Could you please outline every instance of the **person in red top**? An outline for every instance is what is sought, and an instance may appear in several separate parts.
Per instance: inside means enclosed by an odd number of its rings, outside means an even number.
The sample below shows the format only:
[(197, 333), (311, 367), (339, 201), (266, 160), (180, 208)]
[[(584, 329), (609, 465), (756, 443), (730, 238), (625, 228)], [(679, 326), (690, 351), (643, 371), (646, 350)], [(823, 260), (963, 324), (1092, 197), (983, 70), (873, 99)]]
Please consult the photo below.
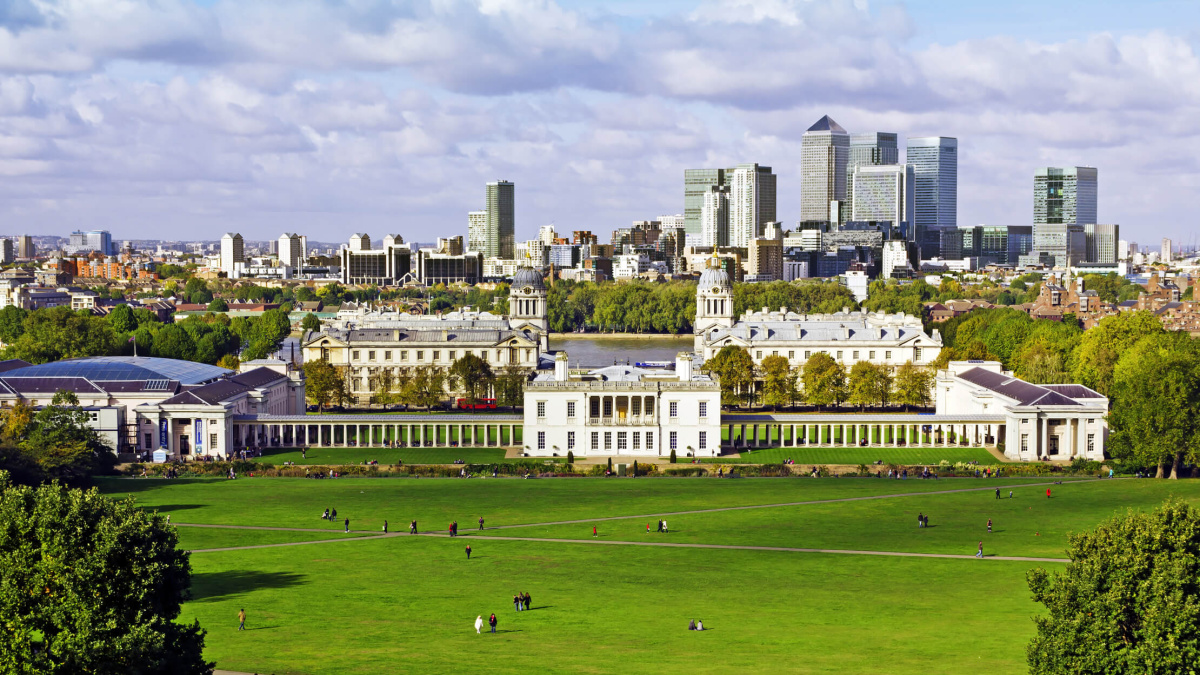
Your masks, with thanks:
[(593, 537), (598, 537), (596, 525), (593, 528)]
[(1051, 498), (1051, 489), (1049, 488), (1047, 488), (1046, 493), (1047, 498)]

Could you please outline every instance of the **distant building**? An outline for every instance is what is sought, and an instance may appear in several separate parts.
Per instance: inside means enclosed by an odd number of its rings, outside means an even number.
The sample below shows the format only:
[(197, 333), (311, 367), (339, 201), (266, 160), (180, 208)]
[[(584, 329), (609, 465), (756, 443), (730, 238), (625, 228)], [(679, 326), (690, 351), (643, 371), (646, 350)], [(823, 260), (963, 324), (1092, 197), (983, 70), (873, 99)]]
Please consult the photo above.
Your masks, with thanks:
[(1104, 264), (1114, 264), (1125, 257), (1120, 253), (1119, 238), (1119, 226), (1115, 224), (1100, 224), (1088, 223), (1083, 225), (1085, 240), (1085, 254), (1087, 263)]
[(912, 228), (914, 217), (915, 185), (915, 174), (912, 165), (884, 165), (878, 166), (864, 165), (856, 168), (852, 175), (852, 212), (849, 221), (890, 221), (897, 229), (904, 223), (909, 230), (909, 238), (915, 240), (915, 233)]
[[(850, 133), (849, 159), (847, 165), (847, 189), (846, 200), (848, 213), (853, 213), (855, 196), (853, 189), (854, 172), (857, 167), (895, 165), (899, 163), (898, 135), (894, 133), (872, 132), (868, 133)], [(873, 218), (858, 218), (850, 215), (850, 219), (876, 220)]]
[(383, 286), (401, 285), (414, 270), (414, 254), (411, 248), (400, 235), (384, 236), (381, 249), (373, 249), (370, 237), (365, 234), (359, 233), (351, 236), (349, 244), (340, 248), (338, 254), (341, 265), (342, 283), (347, 285), (372, 284)]
[(294, 268), (299, 268), (303, 266), (306, 259), (302, 237), (297, 234), (284, 233), (277, 241), (277, 251), (281, 265)]
[(485, 209), (481, 211), (473, 211), (468, 214), (468, 234), (466, 250), (470, 252), (480, 252), (484, 258), (498, 257), (504, 259), (512, 259), (515, 255), (515, 187), (513, 183), (501, 180), (486, 183)]
[(220, 261), (221, 270), (231, 279), (239, 277), (241, 269), (245, 265), (244, 242), (242, 235), (237, 233), (227, 233), (221, 238)]
[(1040, 224), (1090, 224), (1098, 222), (1097, 203), (1098, 171), (1091, 167), (1076, 167), (1064, 168), (1047, 167), (1036, 169), (1034, 179), (1034, 206), (1033, 223), (1035, 227)]
[(839, 221), (838, 210), (846, 198), (847, 188), (847, 169), (850, 151), (850, 136), (843, 128), (826, 114), (803, 134), (801, 154), (802, 173), (801, 194), (801, 221)]
[(749, 249), (747, 275), (752, 275), (760, 280), (777, 281), (784, 279), (783, 258), (783, 242), (780, 236), (770, 238), (764, 237), (753, 239), (750, 243)]
[(776, 177), (770, 168), (756, 164), (741, 164), (733, 169), (728, 196), (729, 203), (728, 226), (728, 245), (743, 248), (749, 246), (751, 240), (759, 235), (766, 223), (776, 221)]
[(1160, 260), (1164, 263), (1169, 264), (1173, 261), (1173, 243), (1171, 239), (1167, 238), (1163, 238), (1162, 240)]
[(704, 246), (729, 246), (729, 188), (721, 186), (713, 186), (704, 194), (700, 214), (700, 225), (701, 241)]
[(702, 212), (706, 199), (713, 189), (728, 188), (725, 169), (689, 169), (684, 171), (684, 202), (685, 206), (684, 221), (684, 228), (687, 234), (699, 234), (703, 233), (702, 218)]
[(30, 259), (36, 257), (36, 248), (31, 235), (20, 235), (17, 239), (17, 258)]
[(0, 240), (0, 263), (6, 264), (14, 261), (16, 257), (16, 253), (14, 243), (12, 239), (5, 238)]
[(85, 254), (93, 252), (98, 252), (104, 255), (111, 255), (116, 254), (110, 232), (103, 230), (94, 230), (86, 232), (78, 231), (71, 233), (68, 245), (64, 247), (64, 252), (69, 255)]
[[(958, 146), (956, 137), (914, 137), (907, 140), (906, 163), (913, 165), (915, 186), (914, 197), (914, 233), (916, 241), (926, 247), (925, 233), (957, 228), (957, 188)], [(929, 255), (930, 251), (923, 251), (922, 257)]]

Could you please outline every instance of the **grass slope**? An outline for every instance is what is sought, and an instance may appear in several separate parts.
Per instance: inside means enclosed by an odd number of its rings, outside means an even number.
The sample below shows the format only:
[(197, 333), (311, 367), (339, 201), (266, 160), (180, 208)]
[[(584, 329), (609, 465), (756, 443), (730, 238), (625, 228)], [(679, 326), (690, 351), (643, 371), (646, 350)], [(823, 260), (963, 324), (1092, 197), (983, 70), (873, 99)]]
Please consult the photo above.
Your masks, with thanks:
[(760, 464), (780, 463), (791, 458), (796, 464), (819, 465), (841, 464), (846, 465), (872, 464), (879, 459), (886, 464), (911, 465), (935, 465), (944, 460), (954, 463), (975, 461), (982, 465), (1000, 464), (998, 460), (983, 448), (917, 448), (802, 447), (768, 448), (740, 452), (740, 458), (726, 457), (700, 460), (704, 463)]
[(336, 528), (330, 525), (330, 532), (326, 533), (202, 528), (182, 526), (176, 528), (179, 538), (179, 548), (190, 550), (270, 544), (352, 538), (365, 535), (358, 533), (344, 534), (340, 525)]

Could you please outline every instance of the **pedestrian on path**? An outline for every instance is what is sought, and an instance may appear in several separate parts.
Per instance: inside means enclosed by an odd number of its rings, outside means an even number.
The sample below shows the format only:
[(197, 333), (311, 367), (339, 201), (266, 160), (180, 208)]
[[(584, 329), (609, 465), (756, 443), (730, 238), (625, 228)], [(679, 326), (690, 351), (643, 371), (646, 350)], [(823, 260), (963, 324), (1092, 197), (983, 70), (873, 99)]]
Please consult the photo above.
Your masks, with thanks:
[(496, 633), (497, 619), (496, 614), (492, 613), (489, 619), (489, 624), (491, 628), (491, 633)]
[(992, 533), (992, 520), (989, 518), (987, 522), (987, 530), (989, 534)]
[(663, 531), (664, 534), (669, 533), (669, 528), (666, 521), (664, 521), (666, 520), (662, 521)]
[(919, 513), (918, 516), (918, 527), (919, 529), (924, 527), (924, 517), (923, 513)]
[(1001, 493), (999, 488), (996, 488), (995, 492), (996, 498), (997, 500), (1001, 499)]
[(982, 559), (983, 557), (983, 543), (981, 540), (978, 544), (978, 548), (975, 557)]
[(484, 518), (481, 516), (478, 521), (479, 526), (479, 530), (482, 531), (484, 528)]
[(244, 608), (239, 611), (238, 615), (239, 623), (238, 631), (244, 631), (245, 629), (246, 612), (245, 612)]
[(417, 522), (418, 521), (414, 520), (410, 522), (410, 534), (417, 534)]
[(469, 560), (471, 555), (472, 550), (470, 545), (468, 544), (465, 549), (467, 559)]
[(383, 523), (383, 527), (382, 529), (384, 534), (388, 534), (388, 521), (384, 519)]
[(481, 634), (481, 629), (484, 623), (481, 615), (478, 615), (474, 625), (476, 630), (477, 634)]
[(593, 538), (598, 537), (597, 527), (595, 525), (593, 528)]
[(345, 532), (348, 533), (349, 531), (349, 520), (350, 519), (346, 518), (344, 523), (345, 525)]

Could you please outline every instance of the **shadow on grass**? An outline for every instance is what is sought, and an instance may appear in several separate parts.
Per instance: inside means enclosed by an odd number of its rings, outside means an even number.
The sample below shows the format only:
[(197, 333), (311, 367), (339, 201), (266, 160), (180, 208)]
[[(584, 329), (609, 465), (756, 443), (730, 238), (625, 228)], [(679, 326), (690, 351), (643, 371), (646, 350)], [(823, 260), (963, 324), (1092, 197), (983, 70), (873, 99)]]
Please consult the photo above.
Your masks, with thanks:
[(301, 574), (251, 571), (253, 570), (234, 570), (234, 571), (211, 573), (200, 573), (192, 575), (191, 600), (198, 602), (212, 602), (262, 589), (287, 588), (303, 584), (305, 576)]

